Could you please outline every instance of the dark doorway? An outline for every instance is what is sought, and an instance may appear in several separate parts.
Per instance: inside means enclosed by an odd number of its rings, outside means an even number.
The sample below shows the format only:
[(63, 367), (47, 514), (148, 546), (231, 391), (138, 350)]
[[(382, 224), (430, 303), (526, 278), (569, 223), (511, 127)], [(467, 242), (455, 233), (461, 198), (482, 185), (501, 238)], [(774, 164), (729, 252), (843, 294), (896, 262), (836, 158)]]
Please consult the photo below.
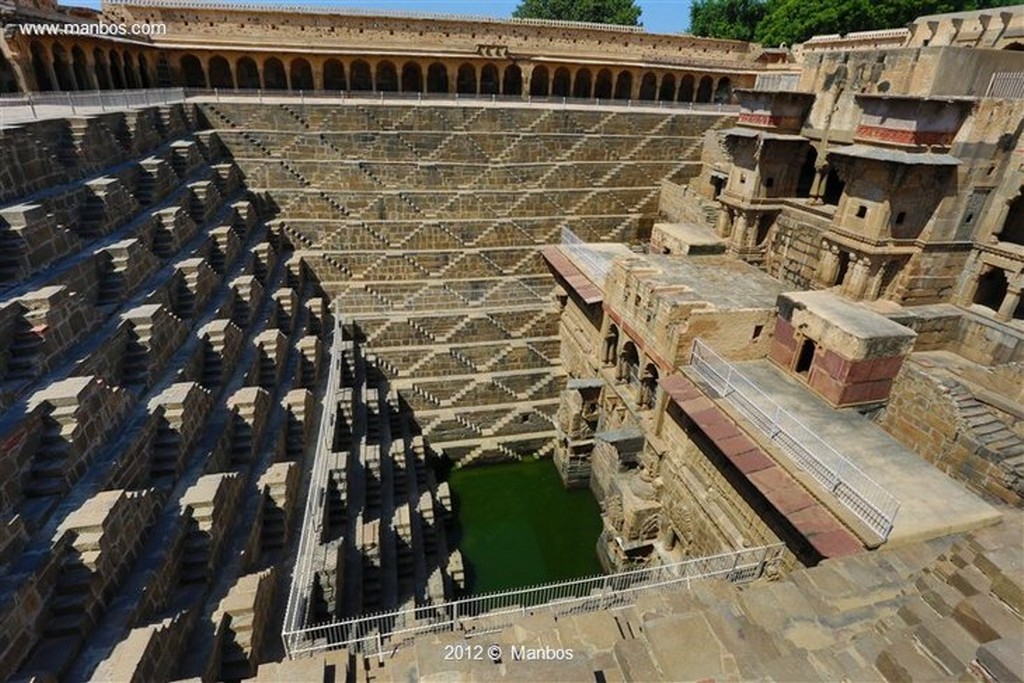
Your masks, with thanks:
[(570, 88), (571, 78), (568, 69), (561, 67), (555, 73), (552, 88), (552, 95), (558, 97), (568, 97), (570, 93)]
[(807, 376), (813, 363), (816, 350), (816, 345), (814, 341), (809, 339), (804, 339), (801, 344), (794, 370), (798, 374)]
[(998, 311), (1007, 293), (1007, 279), (1004, 271), (999, 268), (992, 268), (980, 276), (973, 303)]
[(810, 194), (810, 191), (813, 186), (814, 179), (817, 173), (815, 166), (817, 159), (817, 152), (812, 146), (807, 152), (805, 156), (798, 175), (796, 190), (796, 197), (808, 198)]
[(513, 64), (506, 67), (504, 73), (503, 94), (513, 96), (521, 96), (523, 88), (522, 77), (522, 71), (518, 65)]
[(1024, 245), (1024, 194), (1018, 194), (1010, 204), (1007, 216), (1002, 229), (998, 236), (999, 241), (1007, 242), (1019, 245)]
[(549, 93), (549, 73), (546, 67), (541, 66), (535, 68), (532, 74), (530, 82), (530, 96), (546, 97)]
[(837, 206), (845, 188), (845, 184), (840, 178), (835, 169), (830, 169), (826, 178), (825, 185), (825, 189), (821, 200), (827, 205)]

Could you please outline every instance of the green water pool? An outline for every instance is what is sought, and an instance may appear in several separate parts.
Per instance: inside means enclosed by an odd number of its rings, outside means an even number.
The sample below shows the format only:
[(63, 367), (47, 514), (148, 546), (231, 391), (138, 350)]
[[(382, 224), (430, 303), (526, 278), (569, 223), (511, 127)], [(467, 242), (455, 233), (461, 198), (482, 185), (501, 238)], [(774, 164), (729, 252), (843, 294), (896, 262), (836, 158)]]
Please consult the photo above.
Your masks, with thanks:
[(594, 549), (602, 526), (598, 505), (589, 489), (565, 491), (552, 459), (527, 459), (520, 462), (480, 466), (450, 471), (448, 479), (455, 500), (457, 519), (450, 539), (463, 555), (467, 576), (467, 593), (476, 594), (592, 575), (602, 572)]

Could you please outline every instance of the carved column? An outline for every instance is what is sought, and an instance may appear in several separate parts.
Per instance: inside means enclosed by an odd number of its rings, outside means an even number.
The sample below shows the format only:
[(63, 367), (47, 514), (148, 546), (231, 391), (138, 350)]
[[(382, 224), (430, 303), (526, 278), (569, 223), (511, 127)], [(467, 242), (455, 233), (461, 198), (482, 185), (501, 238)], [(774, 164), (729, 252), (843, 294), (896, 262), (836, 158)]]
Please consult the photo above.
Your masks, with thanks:
[(809, 194), (810, 198), (812, 204), (821, 204), (825, 189), (829, 167), (827, 163), (815, 163), (815, 174)]
[(846, 293), (850, 298), (857, 299), (863, 298), (869, 284), (871, 263), (869, 258), (865, 256), (858, 259), (853, 263), (848, 279), (847, 277), (848, 284), (844, 288)]
[(818, 282), (825, 287), (829, 287), (835, 284), (842, 284), (835, 282), (839, 269), (839, 250), (837, 246), (826, 241), (822, 241), (822, 245), (821, 256), (819, 262), (817, 276)]
[(720, 206), (716, 227), (716, 232), (719, 237), (728, 238), (731, 231), (733, 218), (732, 211), (724, 206)]
[(1021, 297), (1021, 284), (1017, 283), (1016, 287), (1011, 286), (1008, 290), (997, 313), (997, 318), (1001, 320), (1008, 321), (1012, 319), (1015, 312), (1020, 303)]

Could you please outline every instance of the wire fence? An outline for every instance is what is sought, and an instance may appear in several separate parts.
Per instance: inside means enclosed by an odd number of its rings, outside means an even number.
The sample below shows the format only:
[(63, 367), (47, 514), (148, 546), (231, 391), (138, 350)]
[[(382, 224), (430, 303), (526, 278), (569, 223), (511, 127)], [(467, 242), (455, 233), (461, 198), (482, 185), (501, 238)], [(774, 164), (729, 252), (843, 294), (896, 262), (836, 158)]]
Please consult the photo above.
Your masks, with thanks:
[(673, 585), (689, 585), (694, 581), (718, 578), (735, 583), (744, 583), (758, 579), (781, 565), (786, 547), (780, 543), (673, 563), (514, 590), (494, 592), (447, 602), (367, 615), (348, 620), (322, 624), (294, 630), (285, 629), (282, 636), (289, 658), (324, 650), (346, 648), (364, 655), (378, 654), (397, 647), (404, 641), (422, 634), (444, 631), (458, 631), (469, 637), (485, 635), (508, 627), (527, 614), (542, 612), (557, 618), (630, 606), (641, 593)]
[(699, 339), (694, 339), (690, 366), (722, 397), (738, 410), (759, 430), (766, 435), (840, 502), (884, 541), (888, 538), (900, 507), (899, 501), (853, 463), (820, 438), (815, 432), (761, 391), (756, 385)]

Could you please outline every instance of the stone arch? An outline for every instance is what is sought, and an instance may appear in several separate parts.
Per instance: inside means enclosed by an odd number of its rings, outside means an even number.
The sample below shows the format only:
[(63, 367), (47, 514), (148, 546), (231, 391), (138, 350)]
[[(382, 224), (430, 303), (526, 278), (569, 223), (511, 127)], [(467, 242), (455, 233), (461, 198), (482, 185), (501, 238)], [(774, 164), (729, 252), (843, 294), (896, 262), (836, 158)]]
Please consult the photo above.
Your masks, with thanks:
[(1009, 202), (1008, 211), (1001, 230), (996, 234), (999, 241), (1020, 245), (1024, 245), (1024, 189)]
[(211, 58), (209, 62), (209, 77), (211, 88), (227, 89), (231, 89), (235, 88), (230, 67), (226, 58), (222, 56), (218, 55)]
[(498, 94), (500, 91), (499, 76), (497, 67), (492, 63), (488, 62), (481, 67), (479, 88), (481, 94), (494, 95)]
[(72, 75), (70, 63), (65, 49), (61, 44), (55, 43), (52, 47), (53, 70), (56, 77), (58, 89), (64, 91), (76, 90), (75, 83)]
[(155, 71), (156, 85), (164, 87), (169, 87), (175, 83), (171, 75), (172, 71), (166, 54), (161, 53), (157, 57)]
[(371, 70), (369, 64), (362, 60), (357, 60), (351, 63), (349, 72), (350, 76), (350, 88), (355, 91), (368, 91), (373, 90), (373, 79)]
[(573, 86), (573, 97), (580, 98), (590, 98), (592, 89), (592, 76), (590, 70), (586, 68), (581, 68), (576, 73)]
[(146, 57), (140, 53), (137, 57), (139, 75), (141, 88), (149, 88), (153, 87), (149, 66)]
[(50, 62), (46, 54), (45, 48), (37, 41), (33, 41), (30, 45), (31, 61), (37, 88), (41, 91), (52, 91), (55, 87), (50, 78), (48, 66)]
[(659, 372), (657, 366), (653, 363), (646, 363), (640, 376), (640, 385), (637, 400), (638, 405), (643, 408), (652, 408), (656, 402), (658, 387)]
[(237, 86), (241, 89), (260, 89), (261, 87), (259, 72), (255, 60), (249, 57), (242, 57), (236, 61), (236, 68)]
[(109, 90), (112, 86), (110, 75), (110, 68), (106, 53), (98, 47), (93, 50), (93, 58), (95, 74), (98, 87), (102, 90)]
[(732, 98), (732, 91), (731, 80), (727, 77), (723, 77), (718, 82), (715, 91), (713, 101), (717, 103), (728, 103)]
[(20, 88), (18, 86), (16, 75), (12, 65), (3, 53), (0, 51), (0, 93), (14, 93), (19, 92)]
[(642, 76), (638, 97), (642, 100), (655, 100), (657, 93), (657, 76), (652, 72), (647, 72)]
[(328, 59), (323, 66), (323, 86), (325, 90), (338, 91), (342, 91), (347, 90), (347, 86), (345, 74), (344, 66), (338, 59)]
[(711, 76), (704, 76), (700, 80), (696, 96), (696, 101), (699, 103), (711, 103), (713, 83)]
[(438, 62), (434, 62), (429, 65), (427, 73), (427, 93), (447, 93), (449, 89), (449, 78), (447, 69), (444, 64)]
[(594, 97), (600, 99), (611, 99), (613, 91), (612, 75), (610, 69), (604, 68), (598, 72), (595, 83), (594, 92)]
[(549, 72), (546, 66), (538, 66), (533, 69), (530, 81), (530, 96), (546, 97), (549, 93)]
[(71, 57), (72, 71), (80, 90), (92, 90), (91, 83), (88, 75), (86, 55), (82, 48), (78, 45), (73, 45), (71, 52)]
[(557, 97), (567, 97), (570, 95), (571, 81), (569, 70), (564, 67), (559, 67), (555, 72), (552, 85), (551, 94)]
[(265, 89), (276, 90), (286, 90), (288, 86), (285, 68), (282, 61), (275, 57), (270, 57), (264, 63), (263, 76)]
[(677, 101), (686, 102), (692, 102), (694, 98), (694, 76), (690, 74), (686, 74), (681, 78), (677, 97)]
[[(179, 63), (181, 72), (183, 85), (188, 88), (207, 88), (207, 83), (206, 77), (200, 60), (195, 55), (189, 54), (182, 56)], [(112, 53), (111, 58), (111, 64), (114, 75), (115, 85), (118, 79), (119, 59), (115, 63), (116, 53)]]
[(1008, 290), (1008, 281), (1004, 270), (997, 267), (991, 267), (979, 277), (973, 303), (990, 308), (994, 311), (998, 311), (1002, 304)]
[(290, 66), (290, 84), (292, 90), (301, 91), (313, 91), (315, 86), (312, 69), (310, 62), (303, 58), (296, 58), (291, 61)]
[(513, 96), (521, 96), (523, 90), (522, 69), (516, 64), (510, 64), (504, 69), (503, 88), (503, 94)]
[(614, 94), (614, 99), (630, 99), (632, 92), (632, 85), (633, 77), (631, 71), (625, 70), (619, 73), (616, 79)]
[(130, 53), (126, 51), (122, 53), (122, 62), (124, 70), (126, 86), (128, 88), (139, 88), (139, 81), (135, 61)]
[(391, 61), (382, 61), (377, 64), (376, 75), (376, 90), (386, 92), (397, 92), (399, 89), (399, 84), (397, 68)]
[(458, 67), (457, 76), (456, 91), (461, 94), (476, 94), (477, 90), (477, 85), (476, 72), (474, 66), (468, 63), (463, 63)]
[(402, 92), (423, 92), (423, 76), (422, 69), (419, 63), (410, 61), (405, 63), (402, 68), (401, 81), (401, 88)]
[[(125, 82), (121, 59), (117, 51), (109, 50), (109, 63), (112, 82), (113, 89), (123, 89), (125, 86)], [(201, 64), (197, 58), (191, 55), (187, 55), (181, 60), (182, 68), (182, 81), (185, 82), (188, 74), (184, 66), (185, 60), (190, 57), (194, 62), (194, 67), (193, 74), (203, 85), (192, 87), (205, 87), (205, 76), (203, 72)]]
[(636, 346), (632, 341), (628, 340), (623, 344), (619, 354), (618, 363), (617, 380), (632, 383), (639, 381), (639, 354)]
[(668, 101), (670, 102), (675, 100), (676, 80), (674, 75), (670, 73), (663, 76), (658, 95), (658, 99), (662, 101)]

